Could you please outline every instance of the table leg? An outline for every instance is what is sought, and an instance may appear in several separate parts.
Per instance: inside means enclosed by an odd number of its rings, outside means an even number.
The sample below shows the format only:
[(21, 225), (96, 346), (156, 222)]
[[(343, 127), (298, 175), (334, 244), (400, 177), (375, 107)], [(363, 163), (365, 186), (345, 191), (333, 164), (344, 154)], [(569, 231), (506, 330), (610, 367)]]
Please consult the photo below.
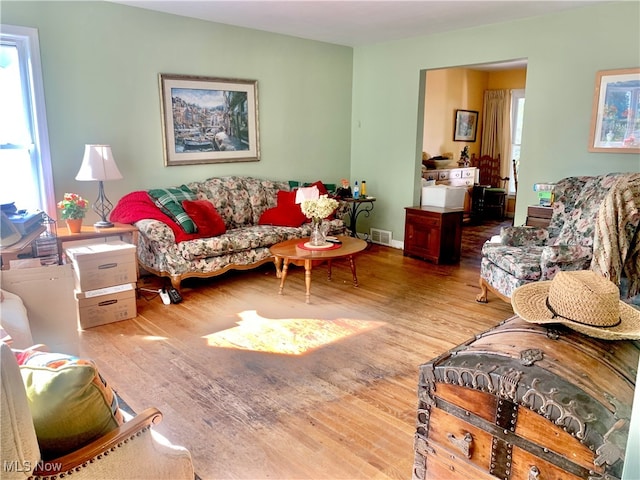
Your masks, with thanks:
[(358, 282), (356, 272), (355, 260), (353, 255), (352, 255), (350, 256), (349, 257), (349, 261), (352, 274), (353, 278), (353, 283), (356, 288), (358, 286)]
[(283, 264), (283, 266), (281, 276), (281, 280), (280, 284), (279, 291), (278, 293), (281, 295), (283, 291), (284, 285), (286, 280), (287, 272), (288, 272), (289, 260), (285, 258)]
[[(357, 220), (361, 213), (364, 213), (366, 217), (369, 217), (371, 212), (373, 209), (373, 200), (363, 199), (359, 201), (355, 201), (351, 203), (351, 208), (349, 214), (349, 223), (348, 228), (352, 237), (358, 238), (357, 229)], [(365, 239), (369, 242), (369, 235), (365, 233)]]
[(283, 261), (282, 257), (276, 256), (274, 260), (276, 270), (276, 274), (277, 278), (281, 278), (282, 274), (282, 265)]
[(312, 261), (308, 258), (305, 262), (304, 266), (305, 270), (305, 275), (306, 297), (306, 303), (309, 304), (310, 302), (310, 291), (311, 279)]

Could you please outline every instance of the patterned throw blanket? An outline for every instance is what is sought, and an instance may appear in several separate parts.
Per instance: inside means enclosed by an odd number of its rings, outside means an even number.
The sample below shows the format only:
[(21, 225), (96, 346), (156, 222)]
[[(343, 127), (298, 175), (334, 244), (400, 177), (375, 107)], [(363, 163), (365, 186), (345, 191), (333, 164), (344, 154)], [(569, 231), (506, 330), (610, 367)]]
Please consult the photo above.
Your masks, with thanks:
[(640, 174), (634, 174), (624, 175), (611, 187), (600, 208), (596, 219), (591, 269), (602, 274), (619, 286), (622, 274), (629, 280), (628, 296), (632, 297), (640, 292)]

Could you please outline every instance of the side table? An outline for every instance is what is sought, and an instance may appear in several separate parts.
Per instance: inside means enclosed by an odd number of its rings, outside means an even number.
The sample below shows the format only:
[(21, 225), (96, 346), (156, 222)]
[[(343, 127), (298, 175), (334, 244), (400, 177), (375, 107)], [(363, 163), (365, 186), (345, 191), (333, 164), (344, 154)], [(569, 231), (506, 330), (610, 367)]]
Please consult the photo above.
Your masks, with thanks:
[(552, 215), (553, 211), (552, 207), (548, 206), (530, 205), (527, 210), (526, 226), (531, 226), (544, 228), (548, 228)]
[[(349, 222), (347, 226), (352, 237), (357, 237), (357, 219), (363, 212), (367, 218), (374, 207), (374, 202), (376, 201), (376, 197), (366, 196), (368, 197), (350, 198), (345, 198), (341, 200), (349, 204), (350, 209), (349, 212)], [(365, 234), (365, 235), (368, 240), (368, 234)]]
[(106, 228), (97, 228), (92, 225), (83, 225), (80, 232), (76, 233), (71, 233), (65, 228), (58, 229), (57, 244), (60, 261), (62, 264), (63, 251), (62, 247), (63, 243), (74, 241), (98, 238), (105, 238), (113, 236), (119, 237), (123, 241), (127, 241), (124, 239), (130, 237), (130, 243), (137, 246), (138, 240), (138, 229), (134, 226), (129, 224), (115, 223), (114, 227)]

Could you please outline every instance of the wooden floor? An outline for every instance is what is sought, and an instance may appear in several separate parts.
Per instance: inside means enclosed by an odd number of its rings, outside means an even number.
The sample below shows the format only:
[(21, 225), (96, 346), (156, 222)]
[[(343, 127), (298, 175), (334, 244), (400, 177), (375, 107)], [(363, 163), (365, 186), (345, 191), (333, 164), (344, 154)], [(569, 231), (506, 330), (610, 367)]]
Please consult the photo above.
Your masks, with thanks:
[[(93, 358), (122, 398), (136, 411), (156, 405), (165, 415), (157, 429), (173, 442), (187, 447), (192, 453), (195, 470), (202, 479), (411, 479), (418, 366), (513, 315), (510, 305), (490, 296), (488, 305), (475, 303), (482, 242), (499, 231), (499, 224), (464, 228), (462, 258), (459, 265), (440, 266), (403, 256), (401, 250), (373, 245), (357, 257), (358, 288), (352, 286), (348, 263), (334, 262), (332, 282), (328, 282), (324, 265), (313, 269), (310, 306), (304, 303), (304, 270), (292, 267), (282, 297), (277, 294), (279, 281), (271, 264), (252, 271), (232, 272), (216, 279), (186, 281), (183, 285), (183, 303), (165, 306), (158, 297), (138, 300), (138, 318), (86, 330), (81, 335), (81, 353)], [(298, 356), (209, 345), (208, 336), (251, 324), (250, 318), (316, 320), (328, 325), (340, 319), (365, 321), (371, 327)], [(149, 287), (160, 285), (156, 277), (143, 278), (139, 285)]]

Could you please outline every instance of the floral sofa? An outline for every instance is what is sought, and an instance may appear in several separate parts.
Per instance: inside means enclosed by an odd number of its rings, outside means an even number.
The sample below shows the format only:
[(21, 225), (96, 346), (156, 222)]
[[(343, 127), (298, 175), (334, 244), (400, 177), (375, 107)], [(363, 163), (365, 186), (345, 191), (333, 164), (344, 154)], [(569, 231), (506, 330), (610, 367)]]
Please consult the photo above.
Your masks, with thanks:
[[(140, 265), (149, 272), (159, 276), (169, 277), (173, 286), (178, 290), (183, 279), (194, 277), (212, 277), (233, 269), (250, 269), (274, 260), (268, 247), (288, 239), (308, 237), (312, 226), (294, 202), (295, 194), (289, 183), (241, 176), (224, 176), (188, 183), (178, 188), (164, 189), (170, 193), (161, 195), (163, 189), (133, 192), (121, 198), (110, 216), (111, 221), (134, 224), (139, 229), (137, 254)], [(330, 235), (344, 234), (346, 230), (342, 217), (344, 207), (340, 206), (335, 214), (327, 219)], [(174, 208), (181, 203), (188, 220), (183, 214), (169, 211), (166, 207), (173, 203)], [(327, 192), (322, 182), (314, 182), (322, 194)], [(196, 229), (190, 228), (189, 219), (195, 224)]]
[(530, 282), (552, 279), (559, 270), (596, 270), (621, 286), (621, 297), (628, 298), (638, 293), (638, 279), (640, 269), (640, 174), (611, 173), (603, 176), (581, 176), (562, 179), (555, 186), (552, 218), (547, 228), (520, 226), (503, 228), (499, 237), (483, 244), (480, 277), (481, 293), (475, 298), (479, 302), (486, 302), (488, 289), (508, 303), (515, 288)]

